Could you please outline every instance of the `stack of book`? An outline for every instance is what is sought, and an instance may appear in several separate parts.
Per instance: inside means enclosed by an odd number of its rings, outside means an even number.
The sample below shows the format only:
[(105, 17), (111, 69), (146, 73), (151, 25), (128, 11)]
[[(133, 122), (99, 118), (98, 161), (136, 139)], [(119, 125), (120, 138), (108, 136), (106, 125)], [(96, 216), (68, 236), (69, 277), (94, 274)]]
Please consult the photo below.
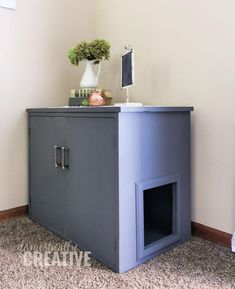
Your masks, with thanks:
[(111, 91), (106, 89), (96, 88), (83, 88), (79, 89), (75, 89), (71, 90), (71, 94), (70, 94), (68, 106), (85, 106), (89, 105), (89, 97), (93, 92), (97, 92), (100, 93), (106, 97), (107, 101), (106, 105), (111, 105), (112, 98), (111, 95)]

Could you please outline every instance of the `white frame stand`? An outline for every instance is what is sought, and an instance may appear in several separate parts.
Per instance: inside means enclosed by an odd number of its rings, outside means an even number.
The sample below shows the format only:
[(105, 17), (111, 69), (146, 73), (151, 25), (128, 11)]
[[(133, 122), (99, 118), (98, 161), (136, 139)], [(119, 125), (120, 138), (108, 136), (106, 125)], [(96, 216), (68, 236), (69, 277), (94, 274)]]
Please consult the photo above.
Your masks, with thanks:
[[(129, 87), (133, 86), (135, 84), (134, 77), (134, 52), (133, 48), (132, 48), (128, 45), (125, 46), (125, 51), (123, 55), (122, 53), (122, 56), (130, 52), (131, 50), (133, 54), (132, 63), (132, 70), (133, 84), (130, 85), (125, 87), (122, 87), (122, 89), (126, 89), (126, 102), (124, 103), (115, 103), (114, 106), (143, 106), (143, 104), (141, 103), (133, 102), (129, 102), (130, 98), (129, 91)], [(122, 74), (122, 71), (121, 72)]]

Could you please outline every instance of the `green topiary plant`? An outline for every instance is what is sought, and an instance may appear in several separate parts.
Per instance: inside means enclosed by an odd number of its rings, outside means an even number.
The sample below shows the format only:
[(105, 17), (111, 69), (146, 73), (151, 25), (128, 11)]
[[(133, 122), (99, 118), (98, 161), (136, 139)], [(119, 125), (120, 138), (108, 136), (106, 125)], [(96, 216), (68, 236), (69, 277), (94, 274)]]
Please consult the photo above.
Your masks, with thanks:
[(93, 64), (97, 64), (102, 60), (108, 60), (110, 56), (110, 43), (103, 39), (96, 39), (90, 42), (83, 41), (78, 44), (74, 47), (70, 48), (68, 52), (68, 58), (70, 59), (71, 63), (78, 66), (80, 61), (85, 60), (83, 59), (92, 60), (96, 60)]

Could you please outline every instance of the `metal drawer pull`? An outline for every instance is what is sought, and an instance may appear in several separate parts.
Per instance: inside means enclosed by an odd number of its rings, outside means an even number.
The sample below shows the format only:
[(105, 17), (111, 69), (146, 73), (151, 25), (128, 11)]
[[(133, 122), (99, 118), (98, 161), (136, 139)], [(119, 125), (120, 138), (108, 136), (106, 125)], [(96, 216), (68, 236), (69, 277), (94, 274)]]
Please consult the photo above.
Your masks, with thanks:
[(60, 148), (62, 149), (62, 169), (65, 170), (69, 168), (69, 149), (65, 147)]
[(60, 147), (56, 145), (54, 145), (54, 164), (55, 168), (60, 167), (61, 167), (61, 147)]

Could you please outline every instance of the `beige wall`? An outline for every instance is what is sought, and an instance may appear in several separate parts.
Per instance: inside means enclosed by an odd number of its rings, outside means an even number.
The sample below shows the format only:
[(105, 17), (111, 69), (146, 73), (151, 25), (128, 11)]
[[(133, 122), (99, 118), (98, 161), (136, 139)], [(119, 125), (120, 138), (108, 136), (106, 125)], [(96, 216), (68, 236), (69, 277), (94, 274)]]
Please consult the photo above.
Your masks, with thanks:
[(30, 107), (39, 107), (65, 105), (71, 87), (77, 87), (79, 83), (79, 70), (71, 66), (66, 57), (67, 49), (78, 41), (91, 37), (94, 24), (87, 20), (88, 15), (93, 18), (89, 6), (92, 0), (40, 0), (17, 0), (17, 10), (13, 11), (0, 8), (0, 124), (0, 137), (1, 141), (0, 166), (0, 211), (6, 209), (23, 205), (27, 203), (27, 158), (26, 115), (25, 108)]
[(136, 53), (136, 87), (130, 90), (133, 99), (149, 104), (184, 105), (195, 105), (192, 124), (192, 220), (231, 233), (235, 222), (235, 28), (235, 2), (231, 0), (224, 1), (214, 0), (201, 0), (197, 1), (183, 0), (149, 0), (145, 1), (125, 0), (114, 1), (106, 0), (97, 0), (96, 36), (103, 37), (111, 41), (112, 45), (112, 60), (104, 65), (102, 84), (111, 88), (119, 100), (123, 99), (119, 87), (119, 56), (124, 44), (129, 43), (134, 46)]

